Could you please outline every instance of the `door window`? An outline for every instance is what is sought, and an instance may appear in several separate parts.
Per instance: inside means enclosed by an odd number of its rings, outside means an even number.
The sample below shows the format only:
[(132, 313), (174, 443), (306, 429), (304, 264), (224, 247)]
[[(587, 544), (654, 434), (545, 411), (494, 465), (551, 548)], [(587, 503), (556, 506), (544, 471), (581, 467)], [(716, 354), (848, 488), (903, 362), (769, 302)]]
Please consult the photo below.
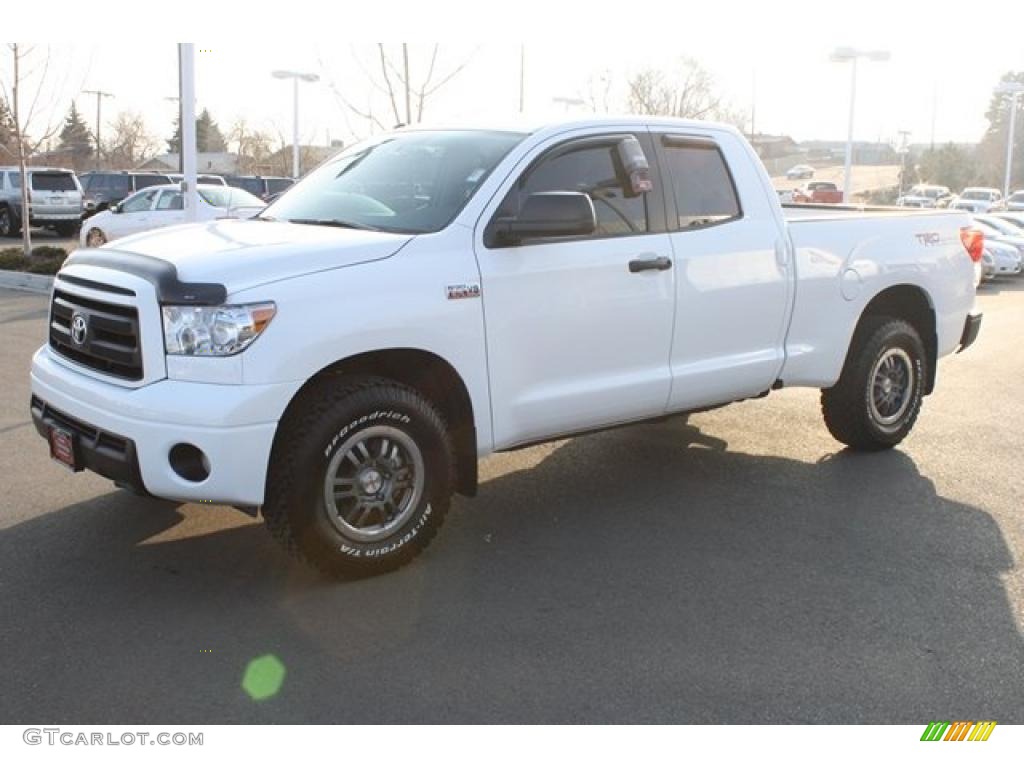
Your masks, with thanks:
[(516, 215), (525, 199), (531, 194), (542, 192), (567, 191), (586, 193), (593, 201), (597, 226), (592, 237), (609, 237), (648, 233), (648, 192), (634, 194), (628, 178), (615, 151), (615, 142), (597, 145), (589, 144), (574, 150), (563, 151), (556, 148), (550, 158), (544, 158), (513, 188), (497, 213), (497, 217)]
[(678, 217), (673, 229), (684, 230), (709, 226), (726, 222), (740, 217), (741, 209), (731, 175), (720, 150), (713, 144), (681, 142), (677, 144), (670, 141), (665, 152)]
[(183, 210), (183, 196), (179, 191), (166, 190), (161, 192), (156, 205), (156, 210), (161, 211), (176, 211)]
[(126, 200), (122, 205), (121, 209), (123, 213), (133, 213), (147, 211), (151, 208), (153, 200), (157, 193), (154, 190), (145, 192), (138, 193)]

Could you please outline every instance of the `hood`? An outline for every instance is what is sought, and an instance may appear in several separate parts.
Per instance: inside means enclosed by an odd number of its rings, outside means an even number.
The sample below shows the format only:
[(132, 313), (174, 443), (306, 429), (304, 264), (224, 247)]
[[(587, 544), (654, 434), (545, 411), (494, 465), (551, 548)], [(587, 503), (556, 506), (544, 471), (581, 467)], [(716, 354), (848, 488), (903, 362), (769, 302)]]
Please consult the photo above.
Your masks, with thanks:
[(119, 239), (103, 250), (135, 253), (167, 261), (176, 267), (179, 280), (186, 282), (207, 282), (224, 284), (229, 294), (282, 279), (383, 259), (393, 255), (413, 238), (409, 235), (260, 220), (223, 219), (211, 222), (170, 227)]

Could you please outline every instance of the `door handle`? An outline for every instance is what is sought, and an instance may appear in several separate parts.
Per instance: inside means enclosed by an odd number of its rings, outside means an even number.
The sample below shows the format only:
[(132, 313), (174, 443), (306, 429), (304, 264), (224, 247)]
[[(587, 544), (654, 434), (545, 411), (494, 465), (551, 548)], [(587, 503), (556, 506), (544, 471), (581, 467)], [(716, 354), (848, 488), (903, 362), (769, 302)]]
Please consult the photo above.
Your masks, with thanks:
[(672, 268), (672, 260), (668, 257), (661, 256), (652, 258), (634, 259), (629, 262), (629, 272), (634, 273), (651, 270), (663, 271)]

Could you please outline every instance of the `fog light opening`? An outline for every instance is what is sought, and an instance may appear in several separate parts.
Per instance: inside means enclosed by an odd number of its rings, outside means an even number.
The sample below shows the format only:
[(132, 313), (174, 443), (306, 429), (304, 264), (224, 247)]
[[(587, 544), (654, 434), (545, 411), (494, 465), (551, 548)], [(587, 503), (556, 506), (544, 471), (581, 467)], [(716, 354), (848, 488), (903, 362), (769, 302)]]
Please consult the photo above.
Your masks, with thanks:
[(210, 464), (206, 455), (196, 446), (185, 443), (178, 443), (172, 447), (169, 453), (169, 462), (175, 473), (185, 480), (192, 482), (201, 482), (207, 479), (210, 473)]

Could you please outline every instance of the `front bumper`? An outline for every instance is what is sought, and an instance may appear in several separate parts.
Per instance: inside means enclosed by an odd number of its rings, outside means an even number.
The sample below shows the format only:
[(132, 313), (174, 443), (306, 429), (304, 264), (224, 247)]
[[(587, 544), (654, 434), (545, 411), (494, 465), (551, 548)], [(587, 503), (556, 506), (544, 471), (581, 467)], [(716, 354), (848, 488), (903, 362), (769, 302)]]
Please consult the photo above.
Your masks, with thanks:
[(974, 343), (978, 336), (983, 315), (979, 312), (970, 312), (966, 318), (958, 352), (961, 352)]
[(134, 442), (118, 435), (104, 431), (92, 425), (84, 423), (60, 411), (33, 395), (30, 404), (31, 417), (38, 434), (48, 440), (51, 427), (61, 428), (73, 434), (76, 442), (79, 465), (75, 470), (87, 469), (113, 481), (117, 486), (129, 489), (144, 496), (147, 492), (140, 471)]
[[(68, 368), (45, 345), (33, 356), (31, 378), (34, 423), (43, 436), (52, 422), (79, 435), (83, 466), (122, 485), (162, 498), (183, 501), (202, 501), (247, 506), (262, 505), (266, 474), (278, 421), (299, 383), (267, 385), (222, 385), (163, 380), (135, 389), (108, 384)], [(180, 476), (170, 464), (170, 449), (181, 443), (197, 446), (208, 459), (209, 475), (197, 483)]]

